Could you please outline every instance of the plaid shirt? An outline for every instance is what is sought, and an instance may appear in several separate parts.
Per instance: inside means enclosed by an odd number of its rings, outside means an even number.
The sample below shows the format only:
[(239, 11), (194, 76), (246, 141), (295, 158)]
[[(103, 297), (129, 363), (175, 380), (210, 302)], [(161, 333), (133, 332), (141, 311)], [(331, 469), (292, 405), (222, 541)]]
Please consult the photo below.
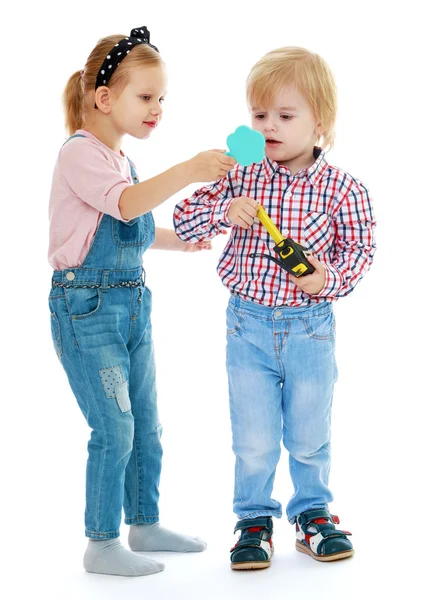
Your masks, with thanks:
[[(325, 301), (332, 301), (350, 293), (370, 267), (376, 247), (373, 235), (375, 224), (369, 192), (361, 182), (339, 168), (329, 165), (322, 150), (315, 147), (313, 165), (291, 176), (289, 169), (266, 158), (260, 163), (245, 167), (237, 165), (222, 179), (195, 192), (193, 196), (177, 204), (174, 213), (174, 226), (177, 234), (183, 241), (196, 242), (210, 239), (228, 227), (232, 227), (231, 235), (218, 264), (218, 273), (228, 290), (244, 299), (270, 306), (302, 306)], [(305, 293), (292, 282), (288, 273), (266, 258), (250, 258), (250, 253), (263, 253), (278, 257), (273, 250), (274, 242), (257, 218), (250, 230), (232, 225), (228, 218), (228, 212), (234, 198), (245, 195), (260, 203), (285, 237), (289, 236), (310, 250), (326, 268), (326, 280), (324, 288), (316, 296)]]

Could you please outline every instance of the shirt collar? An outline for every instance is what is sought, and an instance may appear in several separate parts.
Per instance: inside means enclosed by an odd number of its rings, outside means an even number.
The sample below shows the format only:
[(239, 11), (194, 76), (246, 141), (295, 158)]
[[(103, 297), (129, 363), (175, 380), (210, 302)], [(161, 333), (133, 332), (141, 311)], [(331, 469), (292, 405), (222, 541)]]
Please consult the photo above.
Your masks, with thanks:
[[(315, 187), (322, 178), (328, 166), (323, 149), (316, 146), (313, 151), (315, 161), (311, 166), (296, 173), (294, 177), (301, 178), (307, 178), (311, 184)], [(287, 167), (280, 164), (265, 157), (263, 161), (263, 168), (267, 182), (270, 182), (277, 172), (290, 176), (291, 172)]]

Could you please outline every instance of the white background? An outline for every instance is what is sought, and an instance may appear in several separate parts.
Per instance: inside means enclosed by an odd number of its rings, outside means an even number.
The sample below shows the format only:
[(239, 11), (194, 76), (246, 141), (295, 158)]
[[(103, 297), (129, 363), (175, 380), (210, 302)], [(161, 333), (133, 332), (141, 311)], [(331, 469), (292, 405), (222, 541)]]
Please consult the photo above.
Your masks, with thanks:
[[(16, 2), (3, 9), (1, 84), (2, 310), (1, 527), (3, 559), (0, 589), (4, 598), (86, 599), (141, 598), (295, 598), (332, 599), (406, 594), (415, 587), (415, 555), (419, 553), (419, 383), (419, 198), (420, 183), (419, 148), (420, 126), (419, 89), (420, 55), (414, 2), (239, 1), (86, 2)], [(363, 181), (372, 192), (378, 224), (378, 250), (373, 268), (351, 296), (336, 304), (339, 377), (334, 401), (331, 487), (336, 498), (330, 509), (340, 515), (343, 528), (354, 531), (355, 558), (335, 564), (320, 564), (294, 550), (294, 529), (283, 520), (275, 522), (275, 557), (269, 571), (233, 574), (229, 568), (229, 551), (235, 517), (232, 512), (233, 465), (225, 367), (225, 308), (228, 296), (214, 269), (226, 238), (215, 239), (213, 252), (191, 254), (151, 252), (146, 256), (147, 282), (154, 295), (153, 321), (164, 451), (160, 506), (162, 525), (206, 538), (209, 550), (199, 555), (158, 555), (167, 565), (162, 574), (134, 579), (89, 575), (81, 569), (85, 544), (83, 519), (86, 449), (89, 432), (52, 347), (47, 301), (51, 271), (47, 261), (49, 188), (55, 160), (65, 136), (60, 100), (67, 78), (82, 66), (99, 37), (115, 33), (129, 34), (130, 29), (146, 24), (168, 67), (169, 89), (162, 125), (147, 142), (125, 139), (124, 147), (145, 179), (205, 149), (225, 146), (226, 137), (240, 124), (249, 123), (243, 88), (249, 69), (265, 52), (283, 45), (301, 45), (322, 54), (332, 67), (340, 90), (336, 145), (327, 158)], [(292, 491), (285, 452), (279, 466), (274, 495), (286, 505)], [(173, 205), (196, 187), (191, 185), (154, 212), (157, 225), (171, 227)], [(127, 527), (122, 525), (122, 541), (126, 543)]]

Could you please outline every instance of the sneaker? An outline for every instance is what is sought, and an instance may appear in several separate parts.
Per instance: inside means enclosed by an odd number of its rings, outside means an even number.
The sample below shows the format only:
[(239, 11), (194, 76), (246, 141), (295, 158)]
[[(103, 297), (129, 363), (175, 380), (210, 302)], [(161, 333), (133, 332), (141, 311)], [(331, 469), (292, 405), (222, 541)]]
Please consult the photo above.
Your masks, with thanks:
[(272, 517), (259, 517), (252, 519), (245, 519), (237, 522), (234, 532), (241, 531), (238, 541), (231, 550), (231, 568), (235, 570), (239, 570), (260, 569), (269, 567), (274, 551), (272, 540), (273, 526)]
[(307, 554), (316, 560), (325, 562), (338, 560), (350, 557), (355, 553), (351, 542), (347, 536), (353, 535), (347, 531), (336, 530), (335, 525), (339, 523), (339, 517), (330, 514), (326, 509), (313, 509), (302, 513), (296, 517), (296, 549), (301, 552)]

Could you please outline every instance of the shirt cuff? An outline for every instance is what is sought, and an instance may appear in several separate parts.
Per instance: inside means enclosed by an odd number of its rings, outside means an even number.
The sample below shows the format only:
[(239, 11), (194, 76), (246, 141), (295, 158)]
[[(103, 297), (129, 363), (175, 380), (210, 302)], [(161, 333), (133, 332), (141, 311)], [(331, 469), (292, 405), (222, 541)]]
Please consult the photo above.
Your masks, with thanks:
[(119, 220), (124, 222), (128, 222), (129, 220), (123, 218), (120, 211), (119, 204), (120, 198), (122, 194), (127, 188), (131, 186), (129, 183), (121, 182), (112, 187), (107, 194), (105, 200), (106, 203), (104, 212)]
[(313, 294), (313, 296), (318, 297), (335, 297), (342, 287), (343, 282), (343, 278), (341, 274), (338, 269), (331, 265), (327, 265), (322, 263), (325, 268), (326, 273), (326, 277), (325, 284), (321, 291), (317, 294)]
[(234, 198), (230, 198), (230, 199), (217, 202), (214, 204), (211, 212), (210, 223), (213, 224), (222, 224), (226, 226), (231, 226), (233, 225), (229, 219), (228, 214), (230, 208)]

